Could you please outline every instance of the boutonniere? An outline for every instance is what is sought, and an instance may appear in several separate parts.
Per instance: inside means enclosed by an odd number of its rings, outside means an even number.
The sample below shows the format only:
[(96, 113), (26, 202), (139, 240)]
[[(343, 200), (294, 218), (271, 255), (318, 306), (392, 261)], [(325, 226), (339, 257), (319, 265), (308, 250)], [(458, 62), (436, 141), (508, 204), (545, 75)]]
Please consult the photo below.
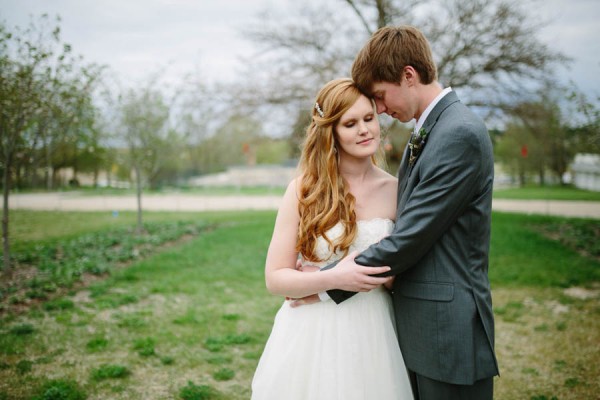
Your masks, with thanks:
[(409, 143), (410, 154), (409, 161), (409, 166), (413, 165), (420, 154), (425, 144), (426, 139), (429, 133), (422, 127), (417, 133), (413, 133), (410, 138)]

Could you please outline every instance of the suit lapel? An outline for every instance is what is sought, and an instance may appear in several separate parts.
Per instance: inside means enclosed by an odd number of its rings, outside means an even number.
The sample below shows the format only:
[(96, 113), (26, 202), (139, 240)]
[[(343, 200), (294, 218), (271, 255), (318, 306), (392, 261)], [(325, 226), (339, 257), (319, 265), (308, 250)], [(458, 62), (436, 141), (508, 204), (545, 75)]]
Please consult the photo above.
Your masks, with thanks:
[[(431, 140), (434, 127), (440, 118), (444, 110), (445, 110), (452, 104), (459, 101), (458, 97), (454, 91), (451, 91), (438, 102), (428, 116), (422, 127), (424, 129), (428, 132), (428, 136), (427, 141)], [(410, 175), (414, 167), (418, 161), (418, 158), (413, 165), (409, 165), (409, 157), (410, 151), (407, 144), (398, 172), (398, 184), (397, 205), (400, 206), (400, 199), (401, 193), (403, 193), (407, 186)], [(422, 151), (426, 151), (424, 147)]]
[(407, 184), (408, 180), (408, 175), (409, 175), (407, 170), (409, 167), (408, 163), (410, 151), (408, 145), (407, 145), (399, 167), (397, 176), (398, 178), (398, 185), (397, 202), (397, 206), (400, 201), (400, 195), (404, 190)]
[(439, 101), (430, 113), (424, 123), (422, 128), (426, 130), (429, 134), (428, 140), (431, 139), (431, 134), (434, 127), (440, 118), (442, 114), (450, 105), (459, 101), (458, 97), (454, 91), (451, 91)]
[[(426, 143), (431, 140), (433, 132), (434, 127), (438, 121), (445, 110), (452, 104), (459, 101), (458, 97), (454, 91), (451, 91), (441, 99), (435, 106), (429, 114), (423, 124), (422, 129), (426, 131), (428, 136), (425, 144), (421, 152), (425, 151)], [(408, 166), (408, 170), (407, 175), (410, 176), (414, 166), (415, 166), (418, 161), (418, 157), (413, 164)]]

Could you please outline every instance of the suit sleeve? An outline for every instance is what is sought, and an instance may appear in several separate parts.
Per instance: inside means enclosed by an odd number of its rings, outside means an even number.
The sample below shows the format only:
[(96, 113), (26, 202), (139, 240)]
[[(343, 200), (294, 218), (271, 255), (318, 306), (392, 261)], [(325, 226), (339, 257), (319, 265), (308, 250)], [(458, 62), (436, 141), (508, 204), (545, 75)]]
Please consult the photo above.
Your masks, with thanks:
[[(477, 189), (477, 183), (481, 177), (483, 150), (478, 134), (466, 130), (455, 135), (451, 132), (439, 132), (437, 133), (449, 137), (429, 152), (424, 152), (418, 166), (419, 171), (412, 170), (411, 173), (420, 173), (420, 179), (412, 191), (402, 211), (397, 219), (392, 233), (376, 244), (372, 245), (356, 257), (355, 263), (366, 266), (390, 266), (392, 270), (380, 276), (396, 275), (415, 265), (426, 253), (440, 237), (457, 219), (467, 208)], [(335, 289), (327, 292), (335, 302), (340, 303), (356, 293)]]

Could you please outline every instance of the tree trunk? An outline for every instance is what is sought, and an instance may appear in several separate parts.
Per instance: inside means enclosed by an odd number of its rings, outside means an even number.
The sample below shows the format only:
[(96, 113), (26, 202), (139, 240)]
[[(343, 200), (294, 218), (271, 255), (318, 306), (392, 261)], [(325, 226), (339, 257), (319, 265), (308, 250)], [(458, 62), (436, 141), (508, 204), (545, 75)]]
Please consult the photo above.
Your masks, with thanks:
[(137, 201), (137, 233), (140, 234), (143, 232), (142, 209), (142, 191), (141, 174), (141, 170), (138, 165), (134, 166), (136, 177)]
[(51, 158), (51, 151), (50, 147), (52, 142), (46, 142), (46, 136), (44, 133), (44, 137), (45, 157), (45, 161), (46, 163), (45, 170), (46, 190), (50, 192), (53, 188), (53, 172)]
[(96, 188), (98, 187), (98, 185), (99, 169), (97, 165), (94, 167), (93, 176), (93, 187)]
[(29, 167), (27, 171), (27, 179), (31, 188), (37, 188), (39, 183), (38, 180), (38, 174), (37, 174), (39, 163), (38, 164), (38, 159), (39, 158), (35, 157), (34, 161)]
[(75, 144), (73, 159), (73, 179), (72, 177), (73, 186), (79, 186), (78, 181), (78, 168), (77, 155), (78, 157), (77, 148)]
[(18, 188), (22, 188), (22, 165), (18, 165), (13, 169), (15, 170), (14, 179), (15, 188), (20, 189)]
[(540, 186), (545, 186), (545, 172), (543, 168), (542, 167), (539, 171), (539, 182)]
[(4, 167), (2, 184), (3, 182), (3, 206), (2, 227), (2, 231), (4, 275), (8, 277), (11, 272), (10, 252), (9, 233), (9, 184), (10, 184), (9, 180), (10, 176), (9, 171), (11, 162), (9, 161)]
[(51, 175), (51, 181), (53, 186), (56, 185), (60, 188), (62, 185), (62, 181), (59, 176), (60, 168), (52, 168)]
[(524, 187), (526, 183), (526, 179), (525, 168), (519, 162), (518, 172), (519, 187)]

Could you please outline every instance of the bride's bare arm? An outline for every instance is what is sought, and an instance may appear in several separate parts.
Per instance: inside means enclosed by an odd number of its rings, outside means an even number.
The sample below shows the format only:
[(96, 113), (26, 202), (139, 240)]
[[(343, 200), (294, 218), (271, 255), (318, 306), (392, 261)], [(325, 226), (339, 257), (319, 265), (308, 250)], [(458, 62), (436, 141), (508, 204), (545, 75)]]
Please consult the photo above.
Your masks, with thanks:
[(361, 282), (362, 291), (367, 291), (386, 282), (388, 278), (377, 278), (368, 275), (387, 272), (389, 267), (365, 267), (356, 265), (351, 268), (334, 268), (327, 271), (311, 273), (303, 273), (295, 268), (298, 254), (296, 250), (296, 243), (299, 225), (298, 204), (296, 192), (296, 179), (288, 187), (284, 196), (277, 216), (273, 233), (266, 260), (265, 275), (267, 289), (274, 294), (295, 298), (303, 297), (335, 288), (342, 289), (348, 287), (356, 288), (357, 282)]

